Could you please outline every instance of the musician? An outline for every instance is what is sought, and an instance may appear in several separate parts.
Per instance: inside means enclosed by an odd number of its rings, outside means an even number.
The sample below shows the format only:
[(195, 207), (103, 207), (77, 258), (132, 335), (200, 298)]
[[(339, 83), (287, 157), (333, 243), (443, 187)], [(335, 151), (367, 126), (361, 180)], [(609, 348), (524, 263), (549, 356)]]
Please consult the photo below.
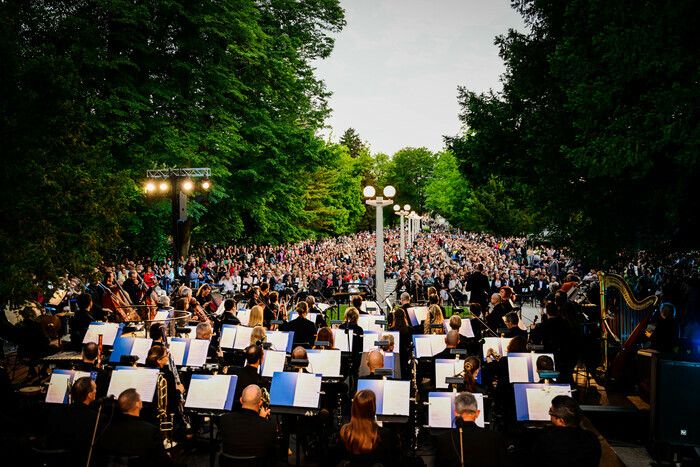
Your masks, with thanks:
[[(242, 390), (240, 398), (240, 411), (226, 414), (221, 417), (219, 427), (221, 431), (223, 446), (223, 453), (233, 456), (242, 457), (256, 457), (258, 461), (255, 465), (274, 465), (277, 452), (275, 423), (268, 420), (270, 409), (263, 407), (261, 388), (254, 384), (250, 384)], [(219, 460), (219, 465), (224, 467), (237, 465), (234, 460), (221, 456)]]
[[(165, 346), (155, 345), (149, 350), (145, 364), (146, 367), (159, 369), (167, 384), (168, 413), (175, 413), (178, 409), (177, 405), (181, 396), (185, 394), (185, 389), (182, 383), (177, 384), (175, 380), (175, 376), (169, 364), (169, 351)], [(178, 371), (175, 367), (174, 371)]]
[(329, 327), (324, 327), (319, 330), (316, 338), (316, 342), (328, 342), (328, 345), (319, 346), (315, 344), (313, 348), (316, 349), (327, 350), (331, 350), (335, 349), (334, 341), (334, 337), (333, 333)]
[(226, 299), (224, 302), (224, 312), (221, 319), (221, 324), (236, 325), (240, 325), (240, 321), (237, 317), (235, 313), (235, 301), (232, 299)]
[(211, 363), (216, 363), (221, 365), (223, 362), (223, 352), (219, 346), (218, 337), (213, 335), (213, 329), (211, 324), (207, 322), (200, 322), (196, 328), (196, 339), (205, 340), (209, 341), (207, 356), (207, 361)]
[(247, 365), (237, 371), (238, 379), (236, 386), (236, 392), (234, 398), (234, 410), (240, 410), (242, 406), (240, 400), (244, 389), (250, 385), (254, 385), (263, 386), (264, 381), (262, 377), (259, 373), (259, 368), (263, 361), (264, 355), (263, 347), (259, 345), (250, 345), (244, 350), (246, 363)]
[(114, 272), (110, 270), (105, 273), (103, 282), (100, 286), (101, 294), (101, 304), (104, 312), (105, 309), (105, 317), (112, 321), (121, 322), (129, 320), (124, 309), (128, 304), (128, 295), (124, 295), (116, 281)]
[(596, 434), (581, 428), (582, 414), (577, 403), (570, 396), (560, 395), (553, 398), (549, 414), (552, 425), (551, 429), (539, 436), (532, 449), (532, 458), (536, 460), (537, 465), (576, 467), (598, 467), (601, 456), (601, 447)]
[(368, 314), (367, 310), (363, 311), (362, 309), (363, 297), (359, 295), (353, 295), (350, 300), (350, 306), (355, 307), (353, 308), (357, 309), (360, 314)]
[(80, 348), (90, 323), (96, 320), (92, 313), (93, 303), (92, 296), (87, 293), (83, 293), (78, 296), (77, 302), (78, 308), (75, 314), (70, 320), (70, 325), (71, 345), (76, 350)]
[(122, 287), (129, 297), (131, 304), (139, 304), (143, 295), (145, 288), (145, 284), (142, 284), (138, 277), (136, 270), (131, 270), (127, 278), (122, 285)]
[(149, 331), (149, 336), (152, 340), (152, 346), (165, 346), (166, 332), (166, 328), (164, 323), (155, 322), (150, 325)]
[(201, 285), (197, 291), (195, 298), (199, 305), (204, 309), (208, 307), (210, 303), (213, 298), (211, 292), (211, 285), (204, 283), (206, 284)]
[(649, 347), (660, 352), (672, 352), (678, 341), (678, 327), (673, 316), (674, 312), (674, 308), (672, 304), (668, 303), (664, 303), (659, 310), (659, 318), (653, 330), (646, 331), (646, 336), (650, 339), (650, 343)]
[(270, 329), (270, 322), (274, 320), (282, 320), (283, 318), (280, 314), (280, 305), (278, 302), (279, 298), (279, 294), (276, 290), (269, 293), (267, 304), (264, 308), (263, 313), (263, 326), (268, 329)]
[(490, 288), (488, 279), (484, 273), (484, 267), (481, 263), (477, 265), (476, 270), (470, 274), (467, 280), (467, 288), (471, 291), (470, 302), (479, 303), (483, 309), (487, 309), (488, 305), (488, 292)]
[(266, 306), (269, 302), (270, 287), (270, 283), (266, 281), (265, 281), (260, 284), (259, 289), (260, 292), (259, 299), (262, 303), (257, 303), (263, 307)]
[(249, 345), (262, 345), (262, 343), (266, 342), (267, 338), (266, 333), (266, 329), (262, 326), (257, 326), (253, 328), (251, 333)]
[(249, 316), (248, 327), (263, 326), (264, 322), (264, 313), (262, 305), (256, 305), (251, 308)]
[(449, 328), (458, 332), (459, 335), (459, 342), (457, 348), (463, 349), (467, 350), (469, 346), (469, 340), (465, 335), (459, 334), (459, 330), (461, 329), (462, 322), (462, 318), (458, 315), (455, 314), (450, 317), (449, 322)]
[(471, 355), (464, 360), (463, 369), (463, 375), (465, 386), (465, 390), (472, 393), (486, 393), (486, 389), (477, 383), (477, 379), (481, 369), (481, 363), (478, 357)]
[(457, 356), (451, 353), (451, 349), (457, 349), (460, 340), (460, 336), (458, 332), (454, 330), (450, 330), (445, 337), (446, 348), (440, 352), (434, 355), (434, 359), (453, 359)]
[(531, 330), (530, 339), (532, 343), (543, 345), (545, 353), (554, 353), (555, 363), (560, 372), (560, 382), (570, 382), (572, 372), (576, 362), (576, 354), (574, 334), (573, 330), (570, 325), (559, 313), (559, 309), (556, 304), (548, 303), (545, 308), (546, 312), (546, 317)]
[(294, 320), (287, 322), (280, 326), (280, 330), (288, 332), (294, 332), (293, 340), (294, 344), (312, 347), (315, 341), (316, 327), (313, 322), (312, 322), (306, 318), (308, 313), (308, 306), (306, 302), (299, 302), (296, 307), (296, 310), (298, 315)]
[[(424, 334), (445, 334), (444, 326), (443, 325), (444, 321), (444, 317), (443, 312), (440, 306), (435, 304), (429, 306), (428, 314), (426, 318), (422, 324), (422, 329)], [(432, 325), (442, 325), (438, 328), (433, 328)]]
[[(553, 372), (555, 368), (554, 367), (554, 360), (548, 355), (540, 355), (537, 359), (535, 364), (537, 373), (544, 372)], [(544, 378), (540, 378), (538, 383), (549, 383), (556, 382), (556, 379)]]
[(369, 353), (367, 359), (367, 365), (370, 373), (362, 378), (365, 379), (380, 380), (384, 377), (375, 374), (375, 370), (378, 369), (384, 368), (384, 356), (382, 352), (378, 350), (374, 350)]
[(534, 289), (535, 295), (539, 302), (541, 307), (544, 307), (544, 300), (549, 292), (549, 283), (544, 272), (540, 272), (538, 278), (534, 282)]
[[(291, 356), (291, 360), (304, 360), (308, 361), (308, 355), (306, 349), (300, 346), (296, 346), (292, 351)], [(293, 364), (291, 362), (285, 366), (285, 371), (292, 372), (296, 372), (309, 373), (306, 367)]]
[(520, 320), (516, 312), (513, 311), (506, 314), (504, 318), (505, 323), (507, 330), (502, 337), (511, 338), (518, 336), (522, 336), (527, 338), (527, 331), (520, 329), (518, 325)]
[(403, 307), (394, 310), (394, 317), (392, 325), (388, 330), (399, 332), (400, 342), (399, 353), (401, 373), (402, 378), (408, 378), (409, 372), (409, 366), (412, 342), (412, 328), (410, 327), (407, 313)]
[(143, 406), (140, 395), (131, 387), (120, 394), (117, 401), (119, 412), (104, 430), (99, 440), (100, 456), (103, 462), (99, 462), (95, 465), (106, 465), (109, 456), (130, 457), (137, 457), (137, 459), (131, 459), (128, 465), (156, 465), (160, 466), (173, 464), (165, 452), (160, 431), (155, 425), (144, 421), (139, 418)]
[(264, 305), (260, 297), (260, 289), (258, 286), (254, 286), (249, 289), (248, 296), (247, 308), (250, 309), (257, 305)]
[(498, 329), (504, 328), (504, 324), (503, 317), (509, 312), (504, 304), (500, 294), (493, 293), (491, 297), (491, 304), (493, 307), (491, 311), (486, 318), (486, 323), (493, 331), (498, 332)]
[(64, 449), (69, 451), (69, 461), (66, 465), (86, 465), (89, 450), (97, 416), (96, 412), (90, 407), (96, 398), (96, 383), (89, 377), (81, 377), (74, 381), (70, 389), (71, 403), (67, 405), (61, 404), (54, 407), (49, 417), (47, 425), (46, 445), (47, 449)]
[[(462, 392), (455, 397), (455, 414), (457, 428), (445, 431), (434, 438), (436, 457), (435, 465), (454, 467), (462, 465), (467, 466), (477, 466), (484, 467), (509, 465), (510, 463), (506, 456), (506, 442), (500, 433), (486, 430), (477, 426), (476, 421), (480, 413), (476, 399), (472, 393)], [(540, 465), (549, 465), (545, 462)]]
[(400, 439), (391, 431), (386, 428), (378, 426), (375, 420), (376, 416), (376, 396), (371, 390), (362, 390), (356, 393), (352, 401), (351, 420), (340, 429), (340, 437), (337, 448), (338, 454), (337, 459), (350, 461), (348, 465), (371, 465), (380, 464), (388, 467), (401, 465), (401, 450)]
[(312, 295), (308, 295), (305, 299), (309, 309), (309, 313), (317, 313), (315, 323), (318, 329), (328, 326), (327, 319), (327, 315), (325, 310), (322, 310), (317, 306), (315, 297)]

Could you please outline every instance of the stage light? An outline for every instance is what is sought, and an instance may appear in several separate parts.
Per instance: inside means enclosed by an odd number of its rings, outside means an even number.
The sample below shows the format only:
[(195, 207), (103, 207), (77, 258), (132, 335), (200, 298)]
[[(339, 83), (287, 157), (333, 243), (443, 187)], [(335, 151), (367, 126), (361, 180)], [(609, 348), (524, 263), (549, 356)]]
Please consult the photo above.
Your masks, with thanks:
[(388, 185), (383, 189), (383, 193), (386, 198), (393, 198), (396, 194), (396, 190), (393, 186), (389, 185)]
[(182, 185), (183, 190), (186, 191), (191, 191), (194, 187), (194, 185), (192, 181), (190, 180), (185, 180)]
[(204, 190), (209, 190), (211, 186), (209, 180), (204, 180), (201, 185)]
[(146, 193), (150, 193), (154, 191), (155, 191), (156, 187), (155, 183), (151, 181), (150, 181), (146, 184), (145, 189)]
[(411, 208), (409, 204), (405, 204), (407, 205), (404, 205), (403, 210), (409, 212)]
[(363, 191), (364, 196), (367, 198), (371, 198), (375, 196), (376, 192), (375, 188), (372, 186), (366, 186)]
[(163, 181), (159, 184), (159, 188), (161, 192), (165, 192), (169, 190), (169, 183), (164, 181)]

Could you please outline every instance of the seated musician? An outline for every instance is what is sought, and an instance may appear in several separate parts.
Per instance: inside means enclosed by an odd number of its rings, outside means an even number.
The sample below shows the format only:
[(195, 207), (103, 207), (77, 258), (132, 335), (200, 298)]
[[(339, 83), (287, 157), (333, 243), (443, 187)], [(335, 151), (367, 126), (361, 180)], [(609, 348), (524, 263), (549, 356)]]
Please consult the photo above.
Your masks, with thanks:
[(236, 392), (234, 398), (234, 409), (240, 409), (240, 400), (243, 390), (249, 385), (263, 385), (263, 379), (259, 372), (259, 368), (263, 362), (264, 354), (263, 347), (258, 345), (250, 345), (244, 350), (245, 354), (246, 366), (237, 371), (238, 379), (236, 386)]
[[(537, 373), (542, 372), (552, 372), (555, 370), (554, 361), (549, 355), (540, 355), (536, 361), (536, 369)], [(539, 383), (549, 383), (556, 382), (556, 379), (551, 378), (541, 378), (540, 376)]]
[(664, 303), (659, 310), (659, 317), (653, 329), (645, 332), (650, 341), (649, 347), (660, 352), (672, 352), (678, 342), (678, 326), (674, 318), (674, 308), (672, 304), (668, 303)]
[[(443, 312), (441, 308), (438, 304), (433, 304), (429, 306), (429, 307), (427, 316), (423, 323), (422, 329), (424, 334), (445, 334), (444, 326), (443, 325), (444, 321), (444, 317)], [(438, 327), (433, 327), (433, 325), (441, 325)]]
[[(472, 393), (462, 392), (455, 397), (455, 419), (457, 427), (443, 432), (434, 438), (436, 457), (435, 465), (456, 467), (461, 465), (485, 467), (510, 465), (506, 455), (506, 442), (500, 433), (481, 428), (475, 423), (480, 413), (476, 399)], [(549, 465), (545, 462), (540, 465)]]
[(467, 350), (469, 343), (468, 338), (460, 334), (459, 333), (462, 323), (462, 318), (458, 315), (452, 315), (449, 320), (449, 329), (457, 331), (459, 335), (459, 342), (457, 348), (463, 349)]
[(280, 314), (279, 293), (275, 291), (269, 292), (269, 295), (267, 304), (264, 308), (263, 313), (263, 325), (265, 328), (270, 329), (270, 322), (274, 320), (283, 320)]
[[(304, 360), (308, 361), (308, 355), (306, 349), (300, 346), (296, 346), (292, 351), (291, 356), (291, 360)], [(285, 371), (295, 372), (299, 372), (308, 373), (306, 366), (297, 365), (290, 361), (289, 365), (285, 366)]]
[(164, 346), (156, 345), (158, 346), (152, 346), (148, 353), (145, 366), (149, 368), (155, 368), (159, 369), (167, 384), (168, 410), (169, 413), (175, 413), (177, 410), (177, 405), (181, 394), (185, 394), (185, 389), (182, 383), (177, 384), (176, 379), (169, 365), (169, 350)]
[(98, 344), (93, 342), (89, 342), (83, 345), (81, 357), (81, 361), (74, 364), (73, 366), (73, 370), (90, 372), (97, 370), (97, 360), (99, 351)]
[(205, 340), (209, 340), (209, 345), (207, 353), (207, 360), (211, 363), (216, 363), (221, 364), (223, 360), (223, 352), (218, 345), (218, 339), (213, 334), (213, 329), (211, 324), (207, 322), (199, 322), (196, 328), (196, 339)]
[(46, 447), (50, 449), (64, 449), (69, 451), (70, 465), (86, 465), (89, 450), (97, 416), (96, 412), (89, 406), (96, 400), (96, 384), (90, 377), (81, 377), (74, 381), (70, 389), (71, 405), (58, 405), (51, 412), (47, 425)]
[(311, 347), (312, 347), (315, 341), (316, 327), (313, 322), (312, 322), (306, 318), (308, 313), (308, 306), (306, 302), (299, 302), (296, 307), (296, 310), (298, 315), (294, 320), (287, 322), (280, 326), (280, 330), (287, 332), (294, 332), (293, 340), (295, 344)]
[(253, 328), (250, 336), (249, 345), (261, 345), (267, 341), (266, 329), (262, 326), (257, 326)]
[(552, 400), (549, 415), (553, 426), (546, 432), (539, 436), (532, 449), (532, 456), (536, 461), (537, 465), (577, 467), (598, 467), (601, 456), (601, 446), (597, 436), (592, 432), (581, 428), (582, 414), (577, 403), (570, 396), (558, 395)]
[[(314, 346), (313, 348), (316, 349), (327, 350), (331, 350), (335, 349), (334, 341), (334, 337), (333, 333), (330, 328), (326, 327), (322, 327), (318, 332), (316, 338), (316, 342)], [(328, 345), (324, 345), (320, 346), (316, 344), (319, 342), (328, 342)]]
[(531, 331), (530, 340), (534, 343), (544, 345), (544, 352), (554, 354), (555, 363), (560, 373), (559, 382), (567, 382), (571, 381), (571, 375), (576, 362), (576, 343), (573, 330), (569, 322), (562, 317), (556, 303), (549, 303), (545, 305), (546, 317)]
[(221, 323), (229, 325), (240, 325), (240, 321), (237, 317), (235, 313), (235, 301), (232, 299), (226, 299), (224, 302), (224, 312), (222, 316)]
[(394, 352), (395, 348), (394, 335), (386, 333), (381, 335), (379, 340), (387, 343), (380, 346), (380, 349), (383, 354), (390, 353)]
[(110, 458), (128, 458), (137, 457), (137, 459), (129, 459), (128, 465), (132, 466), (171, 465), (171, 461), (165, 452), (160, 431), (156, 426), (139, 418), (143, 406), (140, 395), (131, 387), (120, 394), (117, 401), (119, 412), (107, 426), (99, 440), (100, 457), (102, 462), (99, 462), (95, 465), (107, 465)]
[(257, 326), (264, 326), (264, 312), (262, 306), (257, 305), (252, 307), (250, 311), (248, 325), (246, 326), (253, 328)]
[(356, 393), (352, 401), (351, 420), (341, 428), (337, 449), (338, 453), (338, 460), (350, 461), (348, 465), (370, 465), (397, 466), (401, 465), (401, 452), (400, 439), (391, 431), (386, 428), (378, 426), (375, 420), (376, 414), (376, 396), (371, 390), (362, 390)]
[(206, 309), (213, 298), (211, 292), (211, 286), (208, 284), (202, 284), (195, 294), (195, 299), (202, 308)]
[(90, 323), (96, 320), (92, 313), (93, 303), (92, 296), (87, 293), (83, 293), (78, 296), (77, 303), (78, 309), (70, 320), (70, 328), (71, 344), (74, 350), (80, 349), (84, 338)]
[(468, 357), (464, 360), (463, 369), (463, 376), (465, 384), (465, 390), (472, 393), (486, 393), (485, 388), (477, 383), (477, 379), (481, 368), (481, 363), (479, 358), (473, 355)]
[(350, 306), (355, 308), (356, 309), (357, 309), (360, 314), (368, 314), (367, 310), (363, 311), (362, 309), (363, 297), (359, 295), (353, 295), (350, 300)]
[(318, 329), (328, 326), (327, 319), (326, 311), (324, 309), (323, 311), (317, 306), (315, 297), (313, 295), (309, 295), (305, 298), (305, 302), (307, 303), (310, 313), (317, 313), (316, 320), (315, 324)]
[(440, 352), (434, 355), (434, 359), (453, 359), (457, 356), (451, 353), (451, 349), (457, 349), (459, 344), (459, 335), (458, 331), (450, 330), (445, 337), (446, 348)]
[(367, 379), (380, 380), (384, 377), (375, 374), (376, 369), (384, 368), (384, 356), (380, 350), (374, 350), (368, 353), (367, 360), (367, 365), (369, 369), (369, 374), (362, 379)]
[(521, 329), (518, 325), (520, 320), (516, 312), (510, 312), (505, 315), (504, 319), (507, 330), (502, 336), (508, 338), (513, 338), (517, 336), (522, 336), (527, 338), (527, 331)]
[[(219, 426), (223, 444), (223, 453), (230, 456), (247, 457), (255, 457), (260, 461), (254, 465), (274, 465), (275, 457), (277, 453), (275, 424), (269, 418), (270, 408), (263, 408), (262, 393), (261, 388), (254, 384), (250, 384), (242, 390), (239, 402), (241, 407), (240, 411), (226, 414), (221, 417)], [(240, 460), (232, 459), (222, 455), (219, 462), (219, 466), (236, 466)]]
[(165, 341), (166, 337), (165, 330), (165, 323), (155, 322), (150, 325), (149, 331), (149, 336), (152, 340), (152, 346), (165, 346)]

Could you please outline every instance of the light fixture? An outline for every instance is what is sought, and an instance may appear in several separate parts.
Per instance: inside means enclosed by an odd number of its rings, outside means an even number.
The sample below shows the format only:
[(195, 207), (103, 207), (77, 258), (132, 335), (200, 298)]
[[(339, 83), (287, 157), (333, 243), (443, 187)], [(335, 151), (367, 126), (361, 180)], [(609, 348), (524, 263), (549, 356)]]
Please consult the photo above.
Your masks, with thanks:
[(392, 186), (391, 185), (387, 185), (383, 190), (383, 193), (386, 198), (392, 198), (394, 197), (396, 193), (396, 189)]
[(367, 186), (363, 189), (363, 193), (366, 198), (371, 198), (375, 196), (376, 192), (375, 188), (372, 186)]
[(186, 191), (190, 191), (193, 189), (194, 185), (192, 181), (190, 180), (185, 180), (182, 185), (183, 190)]
[(403, 210), (409, 212), (411, 208), (409, 204), (405, 204), (407, 205), (404, 205)]
[(149, 193), (155, 191), (156, 187), (155, 183), (151, 181), (150, 181), (146, 184), (145, 189), (146, 193)]
[(201, 185), (204, 190), (210, 190), (208, 189), (212, 186), (211, 185), (209, 181), (209, 180), (204, 180)]
[(165, 192), (169, 190), (169, 183), (165, 181), (163, 181), (159, 184), (159, 188), (161, 192)]
[(399, 205), (394, 205), (393, 208), (394, 211), (398, 212), (401, 208)]

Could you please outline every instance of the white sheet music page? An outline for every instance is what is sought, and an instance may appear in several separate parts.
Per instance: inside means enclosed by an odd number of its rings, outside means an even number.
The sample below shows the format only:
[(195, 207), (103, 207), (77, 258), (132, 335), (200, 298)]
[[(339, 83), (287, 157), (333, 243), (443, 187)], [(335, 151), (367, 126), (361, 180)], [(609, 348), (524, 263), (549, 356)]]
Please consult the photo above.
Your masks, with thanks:
[(434, 334), (429, 336), (431, 343), (431, 351), (433, 356), (436, 354), (441, 352), (446, 349), (445, 336), (446, 335)]
[(366, 353), (371, 351), (376, 348), (375, 343), (379, 338), (379, 333), (375, 331), (365, 331), (363, 335), (363, 352)]
[(152, 345), (152, 339), (148, 338), (140, 338), (136, 337), (138, 338), (134, 338), (133, 345), (131, 351), (131, 355), (134, 355), (138, 356), (138, 364), (145, 364), (149, 351)]
[(272, 349), (280, 351), (286, 352), (288, 341), (289, 334), (285, 332), (277, 331), (266, 331), (266, 340), (272, 345)]
[(284, 371), (284, 366), (286, 358), (286, 352), (282, 351), (275, 351), (269, 350), (264, 353), (264, 360), (262, 366), (261, 375), (265, 377), (272, 377), (274, 372), (280, 372)]
[(451, 359), (449, 362), (437, 361), (435, 363), (435, 387), (442, 389), (449, 387), (444, 380), (448, 377), (453, 377), (455, 374), (455, 364)]
[(70, 373), (66, 374), (54, 372), (51, 376), (46, 396), (45, 402), (52, 403), (63, 404), (67, 393), (69, 389), (72, 375)]
[(294, 397), (294, 407), (300, 407), (317, 408), (318, 406), (321, 387), (321, 378), (312, 374), (298, 373), (298, 377)]
[(508, 354), (508, 350), (507, 352), (508, 346), (509, 344), (512, 339), (513, 338), (500, 338), (500, 343), (502, 354), (502, 356), (507, 356)]
[(559, 395), (571, 395), (571, 388), (547, 385), (542, 385), (542, 388), (526, 388), (526, 395), (529, 421), (545, 421), (550, 420), (549, 411), (552, 399)]
[(190, 383), (185, 404), (185, 407), (194, 408), (220, 410), (224, 409), (231, 379), (229, 375), (210, 375), (205, 379), (193, 378)]
[(508, 369), (509, 375), (509, 379), (510, 383), (520, 383), (531, 382), (530, 380), (528, 368), (528, 357), (511, 357), (513, 356), (507, 358)]
[(409, 416), (409, 403), (410, 381), (392, 380), (384, 380), (383, 402), (382, 415), (394, 415)]
[(411, 308), (415, 314), (416, 317), (419, 325), (421, 322), (425, 320), (428, 314), (428, 307), (411, 307)]
[(229, 349), (233, 348), (235, 338), (237, 331), (238, 326), (228, 325), (223, 325), (220, 340), (220, 346), (223, 348)]
[(253, 328), (248, 327), (244, 326), (238, 326), (237, 332), (235, 338), (233, 347), (234, 349), (243, 350), (250, 345), (250, 339), (252, 332)]
[(347, 336), (344, 329), (332, 329), (333, 334), (334, 338), (335, 347), (339, 350), (343, 351), (348, 352), (352, 351), (353, 339), (354, 333), (350, 329)]
[(185, 363), (186, 366), (195, 367), (199, 367), (203, 366), (206, 362), (210, 341), (207, 339), (190, 339), (190, 345), (187, 360)]
[(186, 341), (175, 341), (169, 338), (169, 346), (170, 352), (173, 358), (175, 365), (180, 366), (184, 365), (184, 357), (187, 345)]
[(131, 369), (117, 370), (113, 371), (110, 382), (107, 394), (117, 397), (126, 389), (133, 388), (138, 392), (143, 402), (152, 402), (155, 391), (159, 371), (156, 369), (147, 369), (140, 368), (136, 369)]
[(242, 325), (247, 327), (249, 323), (250, 311), (249, 309), (245, 309), (243, 310), (239, 310), (237, 313), (237, 317)]
[(470, 319), (464, 318), (466, 319), (462, 319), (461, 324), (459, 331), (460, 334), (468, 338), (473, 338), (475, 337), (471, 323)]
[(484, 398), (483, 394), (479, 393), (473, 393), (474, 396), (477, 402), (477, 406), (480, 411), (479, 415), (475, 421), (475, 424), (483, 429), (485, 426), (485, 422), (484, 413), (485, 415), (484, 406)]
[(449, 397), (431, 397), (429, 399), (429, 417), (428, 426), (435, 428), (451, 428), (453, 416), (452, 409), (452, 399)]
[(428, 357), (432, 356), (430, 341), (427, 337), (420, 337), (414, 339), (415, 345), (415, 354), (417, 358)]
[(308, 352), (307, 355), (309, 362), (309, 366), (308, 371), (315, 374), (320, 374), (327, 377), (331, 377), (340, 376), (341, 356), (341, 351), (337, 350), (322, 350), (318, 352)]
[(90, 324), (84, 338), (83, 343), (87, 343), (91, 342), (98, 343), (98, 335), (103, 334), (103, 345), (113, 345), (119, 328), (119, 323), (103, 323), (101, 324)]

